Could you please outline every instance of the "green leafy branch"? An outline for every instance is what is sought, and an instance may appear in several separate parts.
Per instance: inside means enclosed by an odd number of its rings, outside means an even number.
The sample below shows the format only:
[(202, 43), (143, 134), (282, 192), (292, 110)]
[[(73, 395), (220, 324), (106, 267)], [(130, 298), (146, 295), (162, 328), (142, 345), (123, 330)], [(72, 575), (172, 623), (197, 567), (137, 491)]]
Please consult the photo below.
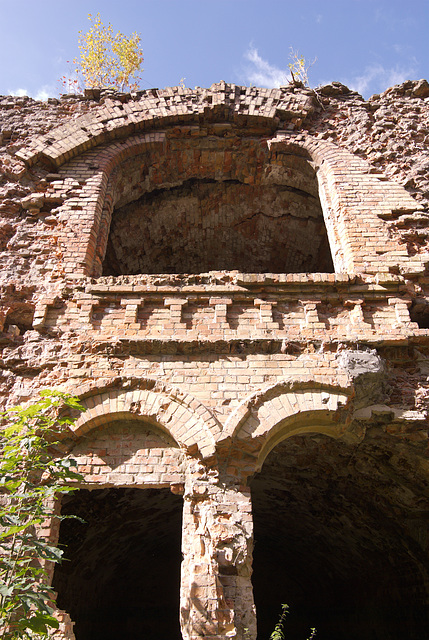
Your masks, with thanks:
[(83, 479), (76, 469), (76, 462), (69, 458), (55, 458), (54, 454), (59, 435), (68, 429), (73, 419), (62, 414), (65, 408), (75, 412), (83, 409), (77, 398), (61, 392), (47, 390), (41, 392), (37, 402), (27, 407), (15, 407), (0, 415), (3, 425), (0, 435), (1, 458), (0, 463), (0, 639), (15, 640), (22, 638), (46, 637), (50, 628), (58, 628), (59, 624), (54, 615), (53, 600), (55, 594), (49, 585), (46, 562), (61, 563), (62, 551), (43, 537), (42, 530), (51, 523), (53, 518), (61, 518), (55, 512), (56, 496), (75, 490), (72, 484)]
[[(281, 604), (282, 611), (279, 619), (273, 631), (270, 636), (270, 640), (285, 640), (284, 627), (285, 622), (287, 616), (289, 612), (289, 606), (286, 604)], [(316, 633), (316, 629), (312, 627), (310, 637), (306, 640), (314, 640)]]

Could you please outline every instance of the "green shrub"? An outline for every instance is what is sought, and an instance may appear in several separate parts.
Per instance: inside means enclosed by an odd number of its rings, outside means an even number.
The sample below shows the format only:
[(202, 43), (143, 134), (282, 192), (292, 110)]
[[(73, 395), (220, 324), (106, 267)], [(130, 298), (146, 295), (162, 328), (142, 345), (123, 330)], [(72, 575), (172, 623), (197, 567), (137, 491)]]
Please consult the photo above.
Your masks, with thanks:
[(22, 638), (46, 637), (49, 628), (58, 628), (58, 622), (54, 615), (53, 601), (54, 593), (47, 581), (46, 562), (61, 562), (62, 550), (52, 545), (40, 535), (41, 528), (55, 518), (55, 501), (58, 495), (75, 490), (70, 484), (83, 479), (76, 471), (76, 462), (66, 457), (56, 459), (53, 448), (61, 432), (68, 429), (73, 420), (67, 417), (61, 417), (60, 410), (67, 407), (73, 410), (82, 410), (77, 398), (60, 392), (46, 390), (41, 392), (37, 402), (25, 408), (18, 406), (0, 415), (3, 423), (0, 435), (0, 490), (1, 494), (0, 525), (0, 639), (15, 640)]

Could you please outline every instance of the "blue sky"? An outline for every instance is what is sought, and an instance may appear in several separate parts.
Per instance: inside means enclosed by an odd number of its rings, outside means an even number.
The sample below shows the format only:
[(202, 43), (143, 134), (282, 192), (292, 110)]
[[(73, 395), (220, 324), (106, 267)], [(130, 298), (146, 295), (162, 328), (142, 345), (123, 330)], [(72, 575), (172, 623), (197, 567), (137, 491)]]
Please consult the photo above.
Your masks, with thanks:
[(0, 94), (27, 94), (40, 99), (59, 95), (62, 90), (58, 80), (73, 69), (68, 61), (78, 54), (77, 42), (79, 29), (89, 29), (88, 13), (100, 13), (103, 21), (126, 34), (140, 32), (145, 60), (141, 88), (174, 86), (183, 78), (187, 87), (208, 86), (221, 80), (232, 83), (272, 87), (285, 82), (291, 47), (310, 61), (317, 58), (309, 73), (311, 87), (337, 79), (367, 97), (408, 79), (429, 78), (428, 34), (429, 30), (429, 0), (108, 0), (100, 1), (78, 0), (0, 0)]

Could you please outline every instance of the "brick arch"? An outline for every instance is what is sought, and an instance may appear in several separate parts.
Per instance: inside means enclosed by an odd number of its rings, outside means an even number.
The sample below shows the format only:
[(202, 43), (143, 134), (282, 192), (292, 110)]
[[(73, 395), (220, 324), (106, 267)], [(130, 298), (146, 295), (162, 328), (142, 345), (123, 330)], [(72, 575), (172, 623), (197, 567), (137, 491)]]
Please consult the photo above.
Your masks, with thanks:
[[(307, 153), (316, 171), (319, 188), (319, 194), (333, 260), (336, 272), (378, 274), (389, 268), (396, 270), (401, 262), (404, 269), (410, 268), (410, 262), (418, 262), (419, 258), (410, 258), (405, 248), (393, 238), (385, 222), (395, 212), (420, 210), (421, 206), (408, 194), (404, 187), (385, 178), (382, 174), (374, 174), (366, 161), (333, 143), (310, 135), (297, 135), (293, 133), (278, 132), (268, 143), (271, 149), (281, 153), (290, 153), (296, 149), (300, 155)], [(377, 248), (367, 242), (367, 229), (371, 229), (372, 237), (377, 237)]]
[(159, 427), (174, 439), (180, 447), (192, 453), (198, 453), (205, 458), (212, 456), (215, 450), (215, 442), (221, 431), (220, 423), (204, 405), (191, 395), (175, 388), (150, 379), (127, 380), (120, 378), (114, 380), (108, 387), (104, 384), (89, 386), (71, 391), (80, 398), (85, 410), (71, 427), (74, 435), (77, 439), (92, 430), (115, 420), (124, 419), (136, 420), (143, 419)]
[[(65, 232), (59, 244), (64, 247), (61, 267), (66, 274), (101, 275), (112, 211), (118, 196), (115, 184), (115, 171), (130, 157), (152, 160), (165, 154), (167, 138), (193, 139), (201, 126), (205, 134), (227, 143), (233, 127), (240, 130), (240, 141), (247, 136), (260, 145), (268, 145), (274, 162), (267, 157), (265, 181), (272, 181), (280, 165), (281, 181), (277, 184), (315, 195), (299, 166), (313, 167), (316, 189), (323, 211), (320, 217), (321, 226), (325, 225), (329, 242), (324, 237), (324, 244), (330, 248), (336, 272), (376, 274), (399, 268), (409, 270), (422, 266), (422, 256), (408, 256), (407, 249), (391, 236), (385, 221), (396, 211), (413, 211), (421, 209), (403, 187), (371, 173), (369, 166), (365, 161), (332, 143), (306, 134), (283, 130), (279, 114), (289, 118), (287, 105), (292, 98), (286, 91), (278, 94), (276, 106), (269, 110), (256, 108), (259, 89), (242, 109), (240, 88), (235, 87), (234, 100), (223, 90), (191, 93), (181, 97), (175, 108), (171, 110), (171, 95), (160, 93), (156, 105), (151, 104), (153, 96), (126, 105), (123, 109), (102, 107), (76, 121), (73, 126), (59, 127), (18, 153), (18, 157), (31, 164), (42, 158), (59, 168), (66, 192), (74, 185), (63, 205), (59, 217), (66, 222)], [(203, 161), (196, 162), (197, 169), (176, 175), (155, 175), (148, 188), (153, 190), (162, 183), (169, 186), (191, 177), (232, 180), (237, 179), (244, 184), (253, 184), (254, 176), (245, 172), (235, 175), (226, 167), (239, 152), (234, 144), (222, 160), (219, 147)], [(184, 165), (179, 154), (176, 160), (171, 155), (171, 164), (177, 167)], [(329, 271), (326, 267), (303, 269), (311, 272)], [(300, 107), (304, 118), (310, 113), (304, 103)], [(286, 176), (295, 172), (297, 177), (289, 183)], [(376, 241), (368, 243), (368, 228)]]
[(234, 445), (246, 450), (256, 458), (256, 469), (260, 468), (269, 452), (280, 442), (289, 436), (306, 433), (322, 433), (334, 438), (346, 438), (353, 439), (354, 435), (348, 429), (350, 421), (348, 406), (351, 398), (351, 390), (337, 386), (320, 384), (313, 381), (279, 383), (257, 392), (245, 399), (229, 418), (218, 441), (218, 446), (222, 448)]
[[(217, 182), (236, 181), (250, 189), (256, 182), (260, 188), (268, 188), (274, 185), (289, 189), (297, 194), (306, 194), (318, 198), (317, 178), (313, 168), (311, 153), (291, 135), (286, 147), (293, 150), (284, 166), (278, 167), (278, 150), (284, 149), (283, 138), (278, 148), (278, 139), (273, 139), (272, 151), (265, 138), (241, 137), (232, 152), (227, 140), (217, 134), (217, 146), (213, 148), (213, 139), (203, 162), (198, 158), (190, 162), (187, 135), (179, 136), (182, 147), (177, 147), (177, 136), (170, 141), (166, 132), (154, 132), (134, 136), (98, 147), (71, 161), (61, 170), (65, 180), (72, 180), (76, 174), (82, 172), (82, 165), (86, 166), (87, 180), (71, 200), (66, 200), (62, 208), (62, 216), (68, 220), (68, 237), (79, 228), (80, 242), (64, 241), (64, 260), (67, 264), (66, 271), (99, 277), (102, 272), (102, 264), (105, 254), (113, 210), (159, 188), (176, 186), (192, 179), (199, 179)], [(128, 179), (125, 168), (131, 169), (126, 163), (132, 158), (131, 170), (144, 163), (149, 167), (144, 178)], [(325, 268), (308, 268), (309, 271), (332, 271), (332, 261), (325, 256)], [(326, 233), (319, 250), (328, 255)], [(319, 204), (320, 217), (319, 226), (324, 224)], [(251, 175), (253, 170), (261, 173), (256, 177)], [(291, 169), (290, 162), (291, 155), (294, 165)]]
[(111, 214), (114, 203), (114, 196), (110, 179), (115, 174), (115, 170), (121, 163), (134, 156), (141, 156), (162, 150), (165, 142), (165, 133), (154, 133), (133, 136), (101, 148), (97, 148), (92, 151), (69, 162), (62, 171), (65, 181), (81, 171), (82, 158), (85, 158), (85, 170), (88, 180), (82, 187), (78, 196), (66, 201), (62, 208), (62, 215), (67, 218), (68, 227), (72, 230), (79, 229), (80, 240), (72, 243), (64, 240), (64, 260), (67, 272), (76, 273), (93, 274), (94, 269), (100, 261), (100, 254), (106, 246)]
[(228, 84), (223, 81), (212, 85), (209, 89), (197, 87), (193, 90), (179, 87), (146, 90), (124, 104), (114, 96), (72, 121), (55, 128), (45, 135), (37, 136), (24, 148), (17, 152), (17, 156), (29, 166), (41, 161), (56, 169), (73, 158), (100, 145), (127, 137), (133, 134), (178, 125), (194, 125), (197, 121), (209, 125), (217, 122), (225, 122), (252, 127), (265, 135), (274, 133), (286, 120), (291, 128), (299, 127), (314, 109), (314, 98), (306, 93), (297, 95), (291, 87), (283, 87), (279, 89), (266, 89)]

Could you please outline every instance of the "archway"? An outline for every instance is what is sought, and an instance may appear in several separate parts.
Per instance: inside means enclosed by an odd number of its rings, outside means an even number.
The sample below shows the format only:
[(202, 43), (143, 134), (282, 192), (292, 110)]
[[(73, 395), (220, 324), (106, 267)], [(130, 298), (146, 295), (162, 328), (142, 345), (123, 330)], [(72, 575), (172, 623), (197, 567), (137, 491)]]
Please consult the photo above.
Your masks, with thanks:
[(61, 522), (59, 544), (65, 546), (65, 561), (55, 569), (53, 585), (58, 594), (57, 605), (67, 611), (75, 622), (76, 640), (110, 640), (143, 637), (148, 640), (162, 638), (181, 640), (179, 617), (182, 499), (172, 494), (169, 489), (152, 489), (111, 488), (92, 491), (82, 490), (64, 499), (62, 515), (77, 514), (84, 522), (67, 518)]
[[(77, 420), (71, 454), (84, 478), (83, 488), (64, 498), (61, 511), (63, 516), (76, 515), (82, 520), (64, 519), (60, 524), (59, 545), (64, 545), (65, 562), (55, 568), (53, 584), (58, 594), (57, 605), (69, 614), (75, 623), (76, 640), (87, 640), (144, 637), (149, 639), (163, 636), (181, 640), (179, 614), (182, 519), (183, 503), (181, 497), (170, 492), (170, 486), (175, 485), (179, 492), (183, 482), (183, 453), (169, 432), (145, 417), (124, 411), (127, 392), (115, 396), (106, 392), (101, 396), (105, 404), (99, 404), (100, 396), (92, 395), (92, 407)], [(131, 393), (135, 403), (143, 400), (145, 396), (136, 391)], [(118, 414), (116, 403), (119, 396), (123, 401), (122, 412)], [(116, 413), (107, 412), (115, 403)], [(98, 426), (95, 425), (94, 409), (98, 416)]]
[(427, 508), (424, 481), (416, 479), (413, 470), (412, 453), (381, 432), (366, 437), (361, 444), (352, 446), (321, 434), (295, 435), (278, 444), (267, 457), (260, 473), (255, 476), (251, 484), (254, 521), (254, 569), (253, 580), (258, 622), (258, 639), (268, 638), (278, 619), (281, 604), (286, 603), (292, 608), (286, 622), (285, 635), (289, 640), (301, 640), (308, 637), (310, 627), (317, 627), (317, 640), (399, 640), (406, 637), (412, 640), (425, 636), (428, 622), (428, 591), (427, 553), (423, 549), (429, 544), (425, 516)]
[[(317, 177), (308, 152), (295, 145), (272, 152), (265, 142), (244, 136), (238, 129), (232, 129), (229, 137), (213, 136), (208, 139), (167, 139), (162, 152), (148, 152), (129, 157), (117, 167), (111, 176), (103, 216), (110, 229), (103, 265), (103, 275), (166, 273), (199, 273), (215, 270), (236, 270), (255, 273), (268, 272), (288, 273), (307, 272), (330, 272), (334, 270), (318, 189)], [(104, 248), (99, 247), (98, 251), (104, 255)]]

